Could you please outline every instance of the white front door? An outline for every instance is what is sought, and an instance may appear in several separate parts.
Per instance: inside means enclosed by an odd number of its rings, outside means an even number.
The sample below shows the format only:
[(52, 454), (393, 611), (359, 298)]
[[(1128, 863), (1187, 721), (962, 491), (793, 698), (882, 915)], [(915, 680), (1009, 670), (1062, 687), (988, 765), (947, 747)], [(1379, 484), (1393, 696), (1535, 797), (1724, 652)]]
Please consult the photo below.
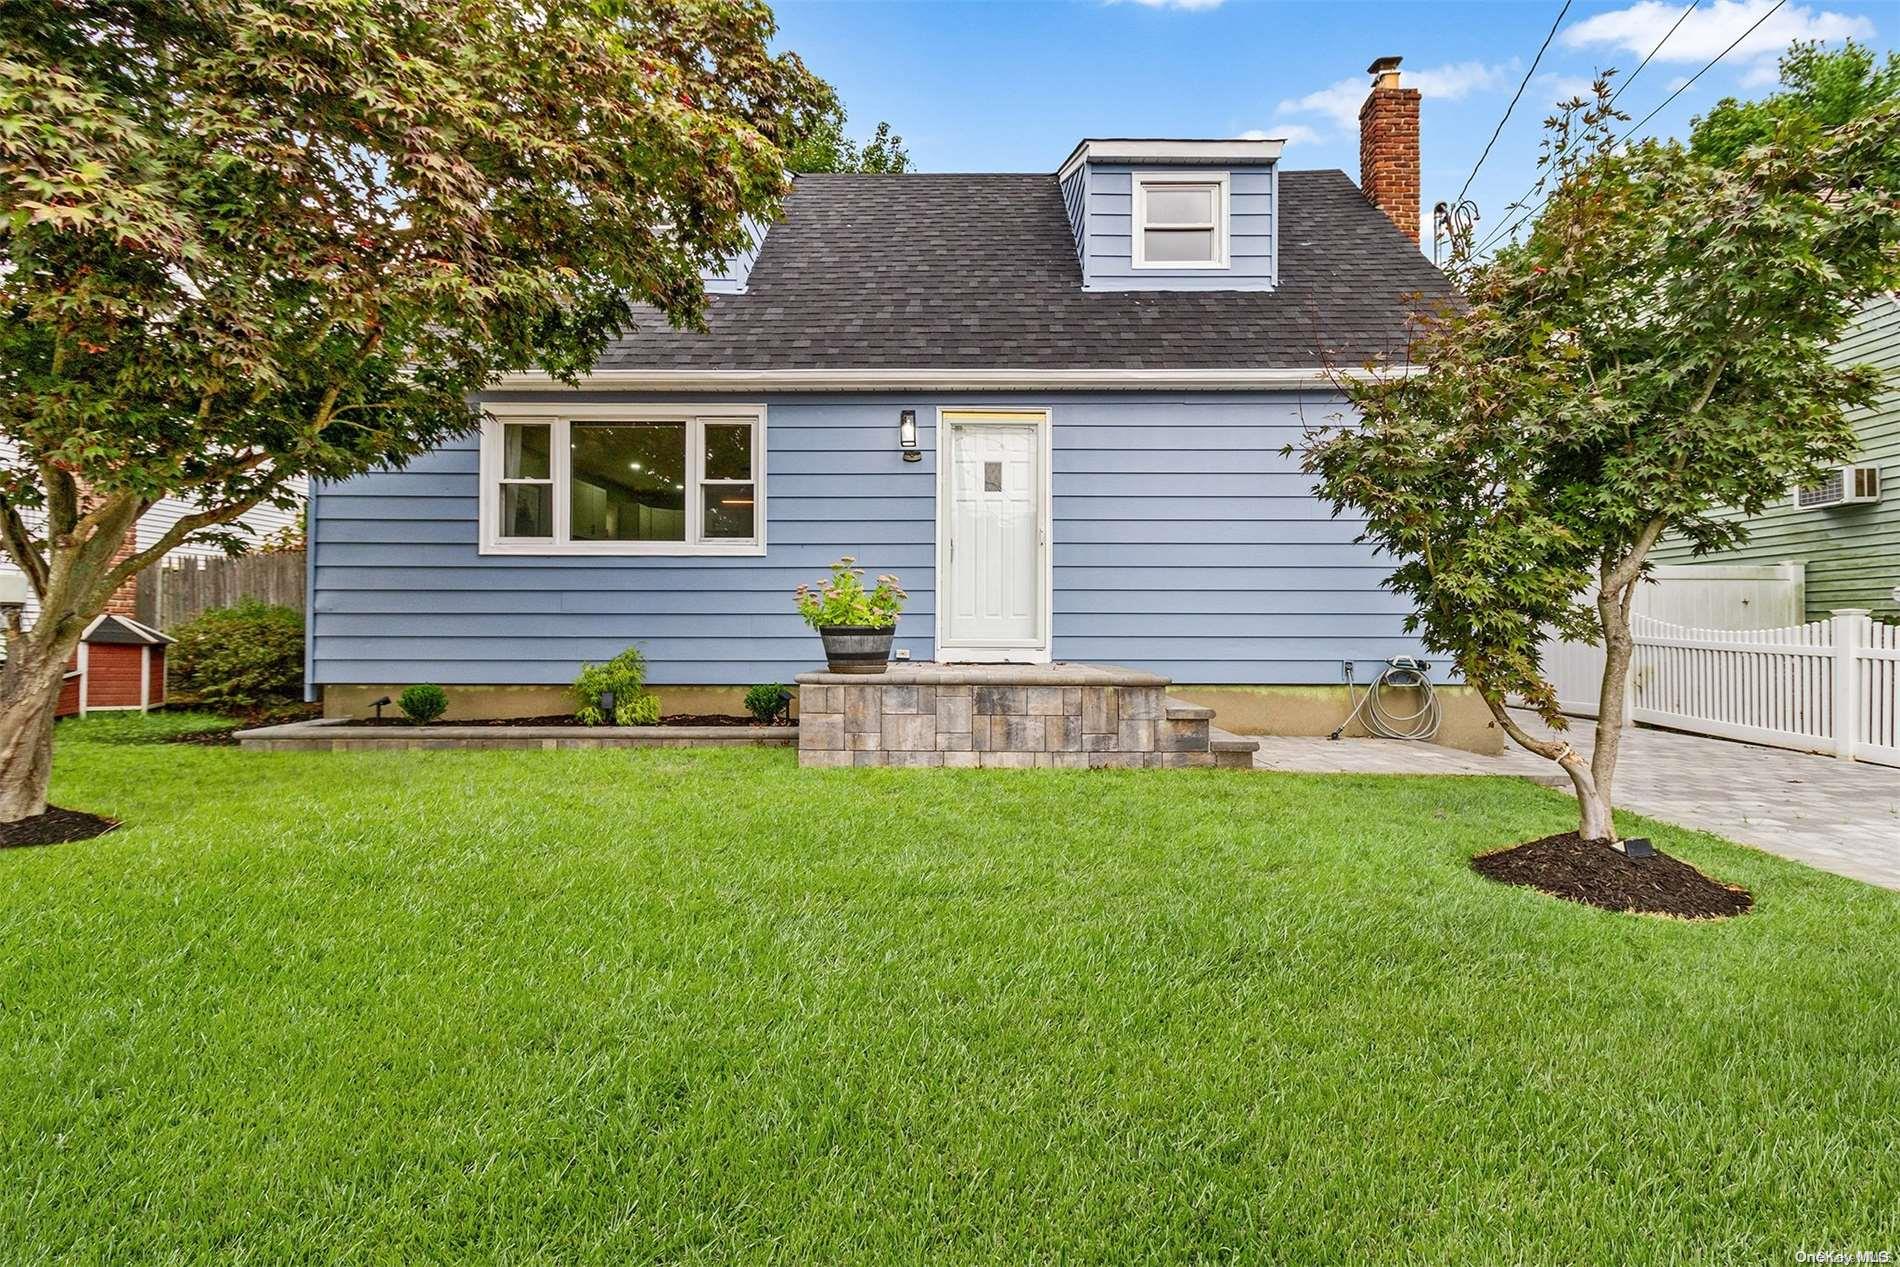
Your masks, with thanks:
[(940, 430), (940, 660), (1031, 662), (1049, 659), (1045, 444), (1046, 414), (972, 411), (943, 413)]

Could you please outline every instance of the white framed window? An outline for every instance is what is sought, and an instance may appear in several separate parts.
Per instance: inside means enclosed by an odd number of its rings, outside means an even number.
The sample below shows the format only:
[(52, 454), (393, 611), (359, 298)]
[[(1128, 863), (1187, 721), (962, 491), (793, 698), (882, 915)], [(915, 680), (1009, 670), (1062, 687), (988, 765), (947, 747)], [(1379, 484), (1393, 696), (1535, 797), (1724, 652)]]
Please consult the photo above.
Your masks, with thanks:
[(481, 439), (481, 553), (508, 555), (756, 555), (765, 553), (765, 409), (761, 406), (738, 407), (593, 405), (566, 408), (510, 402), (486, 406)]
[(1138, 174), (1133, 177), (1133, 267), (1160, 269), (1229, 268), (1229, 182), (1226, 172), (1200, 173), (1170, 173)]

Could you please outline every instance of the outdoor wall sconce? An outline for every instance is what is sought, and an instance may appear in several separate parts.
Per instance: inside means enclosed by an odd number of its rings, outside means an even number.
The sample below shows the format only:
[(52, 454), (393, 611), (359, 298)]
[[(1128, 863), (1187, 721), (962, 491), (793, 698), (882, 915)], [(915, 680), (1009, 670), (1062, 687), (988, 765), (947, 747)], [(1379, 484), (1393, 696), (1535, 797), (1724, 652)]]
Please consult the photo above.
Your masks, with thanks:
[(907, 409), (900, 411), (899, 440), (904, 462), (915, 462), (921, 460), (921, 453), (918, 449), (918, 435), (916, 410)]
[(24, 574), (0, 574), (0, 664), (4, 664), (8, 656), (7, 642), (11, 630), (23, 621), (25, 608), (29, 593), (29, 585)]
[(23, 612), (29, 596), (29, 584), (24, 574), (0, 574), (0, 622), (18, 616)]

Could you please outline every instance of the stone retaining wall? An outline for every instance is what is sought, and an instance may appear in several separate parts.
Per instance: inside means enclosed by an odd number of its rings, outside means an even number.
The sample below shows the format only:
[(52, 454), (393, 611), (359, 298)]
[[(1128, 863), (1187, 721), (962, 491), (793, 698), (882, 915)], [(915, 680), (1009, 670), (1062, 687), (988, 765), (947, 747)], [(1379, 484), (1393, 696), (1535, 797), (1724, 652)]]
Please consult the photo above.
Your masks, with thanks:
[(261, 752), (484, 749), (544, 749), (747, 746), (787, 747), (797, 742), (797, 727), (711, 726), (462, 726), (443, 723), (412, 727), (351, 725), (349, 719), (318, 719), (239, 731), (235, 736), (244, 750)]
[[(839, 681), (840, 674), (800, 675), (800, 763), (813, 766), (1094, 767), (1205, 767), (1215, 764), (1209, 745), (1209, 723), (1204, 717), (1169, 718), (1164, 681), (1130, 673), (1132, 683), (1061, 684), (1060, 670), (1026, 670), (1027, 682), (920, 681), (917, 671), (863, 684)], [(1056, 680), (1037, 684), (1036, 676)]]

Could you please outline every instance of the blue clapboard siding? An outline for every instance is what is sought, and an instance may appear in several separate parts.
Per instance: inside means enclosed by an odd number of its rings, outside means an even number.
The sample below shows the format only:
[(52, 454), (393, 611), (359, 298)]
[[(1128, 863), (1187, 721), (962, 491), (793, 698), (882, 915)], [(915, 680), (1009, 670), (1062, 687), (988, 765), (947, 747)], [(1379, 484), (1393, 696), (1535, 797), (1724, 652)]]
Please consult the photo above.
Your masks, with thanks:
[[(913, 596), (897, 641), (920, 660), (933, 652), (935, 421), (939, 406), (1051, 407), (1053, 420), (1054, 655), (1155, 669), (1186, 683), (1338, 683), (1342, 658), (1368, 662), (1420, 651), (1402, 629), (1406, 604), (1379, 586), (1387, 569), (1311, 496), (1309, 481), (1280, 450), (1340, 407), (1319, 393), (1173, 396), (1115, 393), (996, 397), (775, 397), (768, 399), (768, 554), (749, 558), (482, 557), (477, 550), (477, 451), (472, 437), (397, 471), (320, 489), (313, 519), (312, 672), (315, 683), (556, 683), (569, 681), (582, 660), (606, 658), (631, 642), (647, 651), (655, 683), (737, 684), (784, 679), (815, 664), (819, 645), (793, 612), (790, 591), (848, 552), (873, 571), (898, 571)], [(905, 465), (895, 445), (897, 411), (917, 409), (925, 460)]]
[(1061, 191), (1073, 236), (1076, 242), (1078, 256), (1083, 266), (1085, 286), (1087, 281), (1087, 255), (1084, 248), (1087, 205), (1088, 165), (1084, 164), (1075, 168), (1061, 184)]
[(1195, 290), (1272, 289), (1277, 277), (1275, 219), (1276, 169), (1272, 166), (1231, 168), (1230, 172), (1230, 267), (1224, 270), (1135, 268), (1133, 264), (1133, 174), (1167, 170), (1087, 163), (1088, 187), (1082, 258), (1085, 288), (1100, 290)]
[(741, 294), (745, 292), (751, 270), (761, 252), (768, 226), (748, 216), (743, 222), (750, 236), (749, 245), (734, 256), (726, 260), (720, 269), (702, 274), (702, 281), (707, 294)]

